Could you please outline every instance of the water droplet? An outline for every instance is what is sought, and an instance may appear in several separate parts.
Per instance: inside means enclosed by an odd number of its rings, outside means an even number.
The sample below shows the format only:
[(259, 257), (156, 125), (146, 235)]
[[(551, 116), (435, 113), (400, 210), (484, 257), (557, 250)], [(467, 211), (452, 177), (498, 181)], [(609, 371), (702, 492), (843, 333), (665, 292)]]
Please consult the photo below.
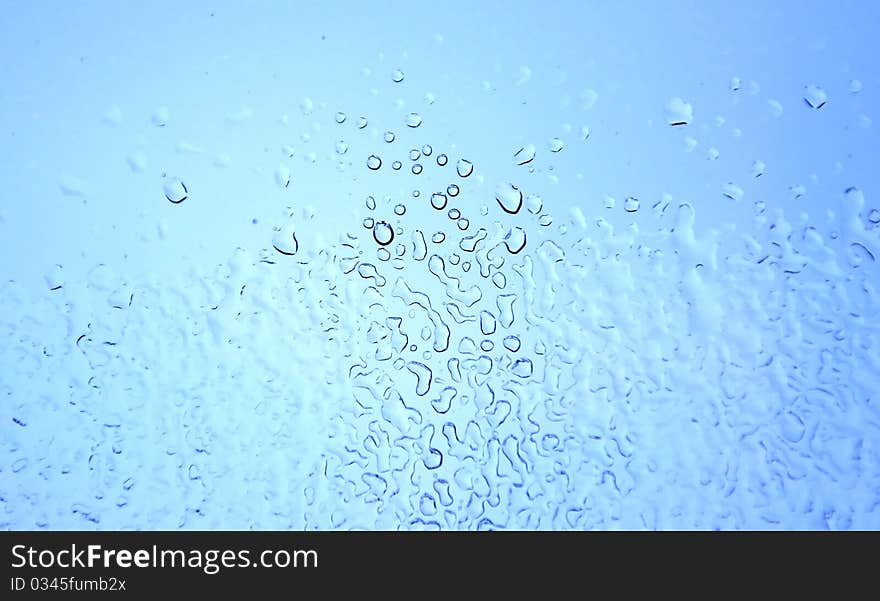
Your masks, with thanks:
[(725, 197), (732, 200), (737, 201), (741, 200), (744, 194), (743, 189), (731, 182), (729, 182), (722, 187), (722, 192)]
[(624, 202), (624, 210), (629, 213), (633, 213), (638, 211), (640, 206), (640, 199), (633, 197), (627, 197)]
[(448, 212), (448, 217), (453, 220), (458, 220), (461, 216), (459, 209), (455, 208), (451, 208)]
[(372, 229), (374, 226), (374, 219), (370, 217), (368, 217), (363, 220), (362, 224), (365, 229)]
[(394, 213), (399, 216), (405, 215), (406, 209), (405, 205), (401, 204), (397, 204), (394, 209)]
[(518, 377), (522, 378), (526, 378), (532, 375), (533, 371), (533, 365), (530, 359), (519, 359), (512, 365), (511, 372)]
[(446, 238), (445, 233), (441, 231), (438, 231), (433, 234), (431, 239), (433, 243), (439, 244), (444, 242)]
[(420, 126), (422, 122), (422, 117), (417, 113), (410, 113), (406, 116), (405, 123), (409, 128), (416, 128)]
[(778, 101), (774, 99), (768, 100), (768, 105), (770, 109), (771, 115), (775, 117), (781, 117), (784, 111), (783, 105)]
[(465, 178), (471, 175), (473, 171), (474, 167), (472, 163), (465, 159), (459, 159), (456, 166), (457, 172), (460, 177)]
[(732, 91), (737, 91), (741, 89), (742, 85), (741, 78), (737, 77), (732, 77), (729, 83), (729, 89)]
[(512, 254), (517, 254), (525, 248), (526, 244), (526, 233), (524, 229), (518, 226), (510, 229), (506, 234), (503, 241), (508, 251)]
[(409, 154), (410, 158), (411, 161), (415, 161), (419, 159), (421, 155), (421, 153), (419, 149), (411, 149)]
[(395, 83), (399, 83), (403, 81), (405, 76), (403, 71), (399, 69), (392, 70), (391, 78)]
[(432, 207), (438, 210), (442, 210), (445, 209), (448, 200), (446, 195), (440, 192), (438, 192), (431, 195), (431, 203)]
[(590, 137), (591, 131), (589, 127), (585, 126), (583, 126), (580, 131), (581, 139), (585, 141), (586, 140)]
[(367, 160), (367, 167), (372, 170), (377, 170), (381, 167), (382, 163), (381, 159), (375, 155), (370, 155)]
[(153, 114), (151, 119), (153, 124), (158, 127), (165, 127), (170, 119), (169, 109), (165, 106), (161, 106), (156, 109)]
[(450, 184), (447, 188), (447, 193), (449, 197), (455, 197), (459, 195), (460, 189), (458, 185), (454, 184)]
[(863, 89), (863, 85), (861, 81), (857, 79), (854, 79), (849, 82), (848, 91), (851, 93), (860, 93)]
[(716, 160), (719, 158), (720, 154), (717, 148), (713, 147), (708, 150), (707, 155), (707, 159), (710, 160)]
[(556, 153), (560, 152), (564, 148), (564, 144), (562, 140), (558, 138), (552, 138), (549, 142), (548, 146), (551, 152)]
[(170, 178), (163, 186), (164, 194), (167, 200), (177, 205), (187, 199), (188, 191), (184, 183), (179, 178)]
[(423, 168), (421, 164), (417, 163), (412, 166), (411, 171), (414, 175), (418, 175), (422, 173)]
[(513, 352), (517, 352), (521, 347), (521, 343), (518, 337), (513, 335), (509, 335), (503, 339), (503, 345), (508, 351)]
[(390, 251), (386, 248), (382, 247), (377, 250), (377, 258), (381, 261), (386, 261), (390, 260), (391, 256)]
[(395, 253), (397, 257), (402, 257), (405, 255), (406, 249), (405, 245), (403, 244), (397, 244), (395, 248)]
[(533, 144), (527, 144), (518, 150), (514, 155), (515, 164), (519, 166), (525, 165), (533, 161), (537, 150)]
[(666, 106), (666, 115), (667, 123), (672, 126), (679, 126), (688, 124), (693, 119), (693, 110), (691, 105), (678, 97), (671, 98)]
[(394, 161), (392, 164), (392, 169), (395, 170), (400, 170), (402, 167), (402, 163), (399, 161)]
[(374, 197), (369, 195), (366, 199), (365, 204), (368, 210), (375, 210), (376, 206), (376, 202)]
[(275, 172), (275, 180), (277, 184), (280, 188), (287, 188), (290, 182), (291, 176), (289, 168), (284, 165), (279, 165)]
[(431, 155), (433, 151), (432, 147), (428, 144), (426, 144), (422, 147), (421, 151), (423, 155), (427, 157)]
[(341, 156), (347, 153), (349, 146), (344, 140), (340, 140), (336, 142), (335, 149), (336, 153)]
[(868, 221), (873, 224), (877, 224), (880, 223), (880, 210), (875, 208), (871, 210), (868, 216)]
[(395, 136), (394, 132), (390, 131), (386, 131), (384, 134), (384, 141), (387, 143), (391, 143), (395, 140)]
[(489, 352), (493, 350), (494, 348), (494, 343), (489, 339), (485, 339), (481, 341), (480, 346), (481, 350), (485, 352)]
[(391, 225), (385, 221), (377, 221), (373, 228), (373, 236), (375, 241), (382, 246), (387, 246), (394, 240), (394, 232)]
[(760, 177), (764, 174), (766, 167), (765, 162), (758, 160), (753, 162), (751, 169), (751, 175), (756, 178)]
[(347, 117), (345, 113), (341, 112), (337, 112), (335, 116), (335, 120), (337, 124), (343, 124), (346, 120)]
[(504, 289), (506, 286), (506, 277), (503, 272), (497, 271), (492, 275), (492, 281), (495, 286), (500, 289)]
[(276, 227), (273, 236), (272, 244), (276, 251), (283, 255), (291, 256), (296, 254), (298, 250), (298, 243), (292, 222), (282, 227)]
[(499, 185), (496, 189), (495, 198), (502, 210), (509, 214), (514, 214), (518, 213), (522, 206), (523, 200), (523, 195), (519, 188), (510, 183), (505, 183)]
[(362, 129), (366, 128), (368, 124), (368, 120), (365, 117), (361, 116), (360, 118), (359, 116), (357, 123), (357, 127), (358, 129)]
[(439, 166), (444, 166), (448, 163), (448, 158), (446, 154), (441, 154), (437, 157), (436, 161)]
[(417, 189), (416, 189), (411, 192), (412, 197), (416, 198), (420, 197), (420, 191)]
[(456, 253), (452, 253), (449, 257), (448, 259), (450, 264), (454, 266), (454, 265), (458, 265), (460, 262), (460, 256)]
[(457, 222), (457, 226), (459, 230), (465, 231), (468, 229), (469, 225), (469, 221), (467, 218), (461, 217)]
[(461, 268), (464, 272), (469, 272), (471, 267), (471, 265), (470, 261), (466, 261), (462, 263)]
[(827, 94), (821, 87), (814, 85), (806, 85), (803, 99), (807, 106), (816, 110), (820, 109), (827, 103)]

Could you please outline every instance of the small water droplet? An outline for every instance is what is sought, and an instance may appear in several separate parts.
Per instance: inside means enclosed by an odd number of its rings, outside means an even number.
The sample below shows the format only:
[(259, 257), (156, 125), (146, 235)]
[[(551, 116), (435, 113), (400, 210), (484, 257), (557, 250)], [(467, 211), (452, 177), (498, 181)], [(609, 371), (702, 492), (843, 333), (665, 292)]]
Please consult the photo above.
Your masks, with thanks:
[(335, 116), (335, 120), (337, 124), (343, 124), (346, 120), (347, 117), (345, 113), (341, 112), (337, 112)]
[(448, 158), (446, 154), (441, 154), (437, 157), (436, 161), (439, 166), (444, 166), (448, 163)]
[(535, 157), (536, 149), (533, 144), (527, 144), (518, 150), (514, 155), (515, 164), (519, 166), (525, 165), (532, 162)]
[(559, 138), (553, 138), (549, 141), (548, 146), (551, 152), (556, 153), (560, 152), (563, 149), (564, 145), (563, 141)]
[(493, 350), (494, 348), (494, 343), (489, 339), (485, 339), (481, 341), (480, 346), (481, 350), (485, 352), (489, 352)]
[(298, 251), (298, 243), (292, 222), (284, 226), (274, 228), (274, 231), (272, 243), (275, 250), (281, 254), (289, 256), (295, 255)]
[(421, 153), (419, 149), (411, 149), (409, 154), (410, 158), (411, 161), (415, 161), (419, 159), (421, 157)]
[(440, 192), (438, 192), (431, 195), (431, 203), (432, 207), (438, 210), (443, 210), (446, 206), (448, 200), (446, 195)]
[(624, 210), (629, 213), (633, 213), (638, 211), (640, 206), (640, 199), (633, 197), (627, 197), (624, 202)]
[(462, 263), (461, 268), (464, 272), (469, 272), (471, 267), (471, 263), (470, 261), (466, 261)]
[(471, 175), (473, 171), (474, 167), (472, 163), (468, 160), (464, 159), (460, 159), (457, 163), (456, 168), (457, 172), (460, 177), (465, 178)]
[(422, 147), (421, 151), (423, 155), (427, 157), (431, 155), (433, 151), (432, 147), (428, 144), (426, 144)]
[(666, 106), (666, 115), (667, 123), (671, 126), (679, 126), (688, 124), (693, 119), (693, 110), (691, 105), (678, 97), (671, 98)]
[(827, 103), (827, 94), (821, 87), (814, 85), (807, 85), (805, 88), (803, 99), (806, 105), (811, 108), (817, 110), (822, 108)]
[(395, 140), (395, 136), (394, 132), (390, 131), (386, 131), (384, 134), (384, 141), (387, 143), (391, 143)]
[(374, 226), (374, 219), (370, 217), (368, 217), (363, 220), (362, 224), (365, 229), (372, 229)]
[(417, 163), (412, 166), (411, 171), (414, 175), (418, 175), (422, 173), (423, 168), (421, 164)]
[(188, 193), (187, 187), (185, 185), (179, 178), (172, 178), (164, 183), (163, 188), (164, 194), (167, 200), (174, 204), (178, 204), (186, 200)]
[(725, 197), (732, 200), (737, 201), (741, 200), (744, 194), (743, 189), (731, 182), (729, 182), (722, 187), (722, 192)]
[(760, 177), (764, 174), (766, 167), (765, 163), (761, 160), (757, 160), (753, 162), (751, 169), (751, 175), (756, 178)]
[(368, 120), (365, 117), (361, 116), (360, 118), (359, 116), (357, 123), (357, 127), (358, 129), (362, 129), (366, 128), (368, 124)]
[(449, 263), (454, 266), (459, 264), (460, 260), (460, 256), (456, 253), (452, 253), (449, 257)]
[(849, 82), (848, 91), (851, 93), (860, 93), (863, 89), (863, 85), (861, 81), (857, 79), (854, 79)]
[(589, 127), (585, 126), (582, 126), (580, 132), (581, 138), (582, 140), (586, 140), (590, 137), (591, 133), (591, 131)]
[(508, 251), (512, 254), (517, 254), (525, 248), (527, 240), (525, 230), (522, 228), (517, 226), (510, 229), (505, 236), (503, 241)]
[(374, 197), (372, 196), (367, 196), (365, 203), (368, 210), (375, 210), (376, 206), (376, 202)]
[(392, 169), (395, 170), (400, 170), (402, 167), (402, 163), (399, 161), (394, 161), (392, 164)]
[(381, 167), (382, 163), (381, 159), (376, 155), (370, 155), (367, 160), (367, 167), (372, 170), (377, 170)]
[(170, 119), (169, 109), (165, 106), (161, 106), (156, 109), (153, 114), (151, 119), (153, 124), (158, 127), (165, 127)]
[(521, 347), (521, 343), (518, 337), (513, 335), (509, 335), (503, 339), (503, 345), (508, 351), (513, 352), (518, 352)]
[(392, 70), (391, 78), (395, 83), (399, 83), (403, 81), (405, 76), (403, 71), (399, 69)]
[(391, 225), (385, 221), (377, 221), (373, 228), (373, 236), (375, 241), (382, 246), (387, 246), (394, 240), (394, 232)]
[(397, 204), (394, 208), (394, 213), (399, 216), (405, 215), (406, 209), (405, 205), (401, 204)]
[(469, 226), (469, 221), (467, 218), (461, 217), (463, 218), (458, 219), (457, 224), (458, 228), (463, 231), (467, 230)]
[(455, 197), (459, 195), (460, 189), (458, 185), (454, 184), (450, 184), (447, 188), (447, 192), (448, 196), (453, 197)]
[(451, 208), (448, 212), (448, 217), (453, 220), (458, 220), (461, 216), (459, 209), (455, 208)]
[(495, 198), (502, 210), (509, 214), (514, 214), (518, 213), (522, 206), (523, 200), (523, 195), (519, 188), (510, 183), (505, 183), (499, 185), (496, 189)]
[(341, 156), (347, 153), (349, 146), (344, 140), (340, 140), (336, 142), (335, 149), (336, 153)]
[(877, 224), (880, 223), (880, 210), (875, 208), (871, 210), (868, 216), (868, 221), (873, 224)]
[(382, 247), (378, 249), (376, 254), (378, 259), (381, 261), (386, 261), (390, 260), (391, 256), (390, 251), (386, 248)]
[(446, 238), (445, 233), (441, 231), (438, 231), (433, 234), (431, 239), (433, 243), (439, 244), (444, 242)]
[(420, 191), (417, 189), (416, 189), (412, 191), (412, 197), (416, 198), (420, 197)]
[(420, 126), (422, 122), (422, 117), (417, 113), (410, 113), (406, 116), (405, 123), (409, 128), (416, 128)]

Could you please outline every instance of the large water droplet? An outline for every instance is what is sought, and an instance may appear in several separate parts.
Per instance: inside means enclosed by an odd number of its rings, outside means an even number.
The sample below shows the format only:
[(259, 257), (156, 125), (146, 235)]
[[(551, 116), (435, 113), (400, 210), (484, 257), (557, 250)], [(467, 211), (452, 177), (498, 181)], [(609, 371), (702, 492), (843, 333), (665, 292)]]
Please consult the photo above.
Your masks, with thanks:
[(375, 241), (382, 246), (387, 246), (394, 240), (394, 232), (392, 227), (387, 221), (377, 221), (373, 228), (373, 236)]
[(187, 199), (188, 191), (184, 183), (178, 178), (172, 178), (165, 182), (163, 186), (164, 194), (167, 200), (177, 205)]
[(381, 167), (382, 163), (381, 159), (376, 155), (370, 155), (367, 160), (367, 167), (372, 170), (377, 170)]
[(510, 183), (505, 183), (499, 185), (496, 189), (495, 198), (502, 210), (509, 214), (514, 214), (518, 213), (522, 206), (523, 200), (523, 195), (519, 188)]
[(456, 168), (457, 172), (460, 177), (465, 178), (471, 175), (473, 171), (474, 167), (472, 163), (465, 159), (460, 159), (457, 163)]
[(868, 217), (868, 221), (873, 224), (877, 224), (880, 223), (880, 210), (875, 208), (870, 211)]
[(275, 228), (272, 244), (276, 251), (284, 255), (291, 256), (296, 254), (298, 250), (298, 243), (292, 222), (279, 228)]
[(446, 195), (440, 192), (438, 192), (431, 195), (431, 203), (432, 207), (438, 210), (442, 210), (445, 209), (448, 200)]
[(410, 113), (406, 116), (405, 123), (409, 128), (416, 128), (420, 126), (422, 122), (422, 117), (417, 113)]

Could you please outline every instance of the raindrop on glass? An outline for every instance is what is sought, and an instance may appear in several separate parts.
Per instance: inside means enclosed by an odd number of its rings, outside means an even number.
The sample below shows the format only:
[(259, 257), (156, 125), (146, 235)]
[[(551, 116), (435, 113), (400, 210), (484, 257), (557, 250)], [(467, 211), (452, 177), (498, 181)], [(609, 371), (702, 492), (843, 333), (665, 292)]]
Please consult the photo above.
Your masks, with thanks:
[(634, 213), (638, 211), (640, 206), (640, 202), (638, 198), (632, 197), (627, 197), (624, 202), (624, 210), (629, 213)]
[(366, 199), (365, 203), (368, 210), (375, 210), (376, 206), (376, 202), (374, 197), (369, 195)]
[(414, 175), (418, 175), (422, 173), (423, 168), (421, 164), (417, 163), (412, 166), (411, 171)]
[(402, 166), (402, 163), (399, 161), (394, 161), (392, 164), (392, 169), (395, 170), (400, 170)]
[(381, 167), (382, 163), (381, 159), (376, 155), (370, 155), (367, 160), (367, 167), (372, 170), (377, 170)]
[(422, 117), (417, 113), (411, 113), (406, 116), (405, 123), (408, 127), (412, 128), (416, 128), (420, 126), (422, 122)]
[(341, 112), (337, 112), (335, 116), (335, 119), (336, 123), (341, 124), (345, 122), (346, 121), (346, 117), (345, 113)]
[(426, 144), (422, 147), (421, 153), (426, 157), (431, 156), (432, 152), (432, 148), (430, 145)]
[(564, 144), (562, 140), (558, 138), (552, 138), (548, 145), (551, 152), (556, 153), (560, 152), (564, 148)]
[(395, 140), (395, 136), (394, 132), (390, 131), (386, 131), (384, 134), (384, 141), (387, 143), (391, 143)]
[(438, 192), (431, 195), (431, 203), (432, 207), (438, 210), (442, 210), (446, 207), (447, 201), (447, 196), (440, 192)]
[(445, 154), (441, 154), (437, 157), (436, 161), (439, 166), (444, 166), (447, 164), (448, 160), (447, 156)]
[(441, 231), (438, 231), (433, 234), (431, 239), (433, 243), (439, 244), (444, 242), (446, 237), (445, 238), (445, 233)]
[(448, 217), (453, 220), (458, 220), (461, 216), (461, 215), (460, 211), (456, 208), (451, 208), (448, 212)]
[(410, 158), (411, 161), (415, 161), (419, 159), (421, 155), (421, 153), (419, 149), (411, 149), (409, 154)]
[(401, 83), (404, 79), (404, 75), (403, 71), (399, 69), (395, 69), (392, 73), (391, 76), (392, 80), (396, 83)]
[(394, 213), (399, 216), (404, 215), (406, 211), (406, 209), (405, 205), (401, 204), (397, 204), (394, 209)]
[(174, 204), (178, 204), (187, 199), (188, 191), (184, 183), (179, 178), (172, 178), (163, 185), (164, 194), (167, 200)]
[(362, 129), (366, 128), (368, 124), (368, 120), (364, 117), (363, 116), (358, 118), (357, 125), (357, 129)]
[(373, 228), (373, 236), (375, 241), (382, 246), (386, 246), (392, 242), (394, 238), (394, 232), (391, 225), (385, 221), (377, 221)]
[(496, 189), (495, 198), (502, 210), (509, 214), (517, 214), (521, 208), (523, 201), (523, 196), (521, 191), (515, 185), (508, 183), (498, 185)]
[(527, 144), (518, 150), (514, 155), (515, 164), (519, 166), (525, 165), (532, 162), (535, 157), (536, 149), (533, 144)]
[(450, 184), (447, 188), (447, 192), (448, 196), (453, 197), (455, 197), (459, 194), (460, 190), (459, 186), (455, 184)]
[(805, 88), (803, 99), (806, 105), (811, 108), (817, 110), (822, 108), (827, 103), (827, 94), (821, 87), (814, 85), (805, 86)]
[[(473, 171), (474, 167), (472, 163), (465, 159), (460, 159), (457, 163), (456, 168), (457, 172), (460, 177), (465, 178), (471, 175)], [(439, 163), (439, 157), (438, 160)]]

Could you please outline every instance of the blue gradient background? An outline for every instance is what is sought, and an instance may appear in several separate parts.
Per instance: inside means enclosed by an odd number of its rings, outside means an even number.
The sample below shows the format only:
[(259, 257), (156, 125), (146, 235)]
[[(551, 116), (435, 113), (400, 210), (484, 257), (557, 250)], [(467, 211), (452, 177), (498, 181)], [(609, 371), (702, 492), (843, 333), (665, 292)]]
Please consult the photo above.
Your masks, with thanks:
[[(0, 526), (7, 529), (132, 528), (317, 529), (478, 528), (545, 529), (877, 528), (880, 524), (880, 323), (877, 203), (878, 29), (880, 6), (875, 2), (446, 2), (440, 3), (6, 2), (0, 12), (0, 309)], [(541, 364), (531, 381), (462, 414), (438, 417), (414, 390), (412, 373), (376, 359), (367, 327), (392, 315), (417, 323), (389, 292), (398, 275), (442, 307), (443, 293), (425, 263), (411, 259), (410, 230), (445, 231), (453, 245), (462, 232), (427, 206), (430, 193), (454, 181), (463, 189), (454, 203), (471, 218), (470, 233), (497, 220), (525, 228), (535, 265), (543, 265), (538, 245), (549, 240), (565, 253), (557, 275), (539, 275), (532, 321), (518, 315), (523, 355)], [(375, 218), (392, 219), (391, 205), (406, 203), (405, 264), (381, 263), (363, 222), (367, 194), (380, 201)], [(544, 228), (525, 210), (513, 217), (498, 213), (495, 186), (506, 181), (540, 197), (554, 224)], [(374, 300), (360, 275), (338, 270), (345, 234), (389, 282)], [(445, 447), (440, 469), (429, 464), (450, 420), (461, 437), (471, 422), (479, 432), (464, 452)], [(273, 229), (287, 220), (294, 213), (299, 251), (290, 259), (272, 251)], [(676, 96), (694, 107), (689, 124), (670, 128), (665, 107)], [(408, 151), (427, 143), (435, 150), (422, 175), (412, 176)], [(179, 206), (163, 198), (163, 180), (181, 177), (190, 194)], [(353, 365), (373, 374), (373, 399), (363, 408)], [(462, 337), (482, 338), (475, 323), (456, 324), (443, 312), (452, 329), (452, 355)], [(508, 256), (506, 278), (523, 311), (531, 304)], [(693, 208), (695, 245), (687, 243), (677, 209), (684, 202)], [(802, 100), (808, 84), (824, 88), (828, 104), (814, 111)], [(532, 165), (517, 166), (512, 155), (527, 143), (538, 150)], [(469, 179), (453, 176), (460, 156), (477, 166)], [(624, 333), (599, 344), (597, 322)], [(503, 382), (511, 365), (498, 358), (491, 377)], [(412, 417), (388, 418), (388, 405), (401, 402)], [(501, 425), (493, 418), (502, 399), (513, 416)], [(728, 182), (743, 189), (739, 200), (721, 194)], [(368, 171), (366, 157), (382, 155), (383, 169)], [(418, 129), (403, 125), (410, 111), (424, 118)], [(277, 184), (278, 166), (290, 170), (290, 186)], [(640, 198), (639, 212), (624, 211), (625, 197)], [(432, 160), (442, 151), (451, 158), (444, 172)], [(541, 306), (548, 285), (561, 301)], [(437, 368), (429, 399), (445, 385)], [(153, 118), (162, 106), (169, 117), (161, 128)], [(565, 142), (558, 154), (547, 147), (553, 137)], [(751, 172), (755, 160), (767, 164), (760, 178)], [(568, 385), (547, 383), (558, 370)], [(414, 324), (409, 340), (424, 345)]]

